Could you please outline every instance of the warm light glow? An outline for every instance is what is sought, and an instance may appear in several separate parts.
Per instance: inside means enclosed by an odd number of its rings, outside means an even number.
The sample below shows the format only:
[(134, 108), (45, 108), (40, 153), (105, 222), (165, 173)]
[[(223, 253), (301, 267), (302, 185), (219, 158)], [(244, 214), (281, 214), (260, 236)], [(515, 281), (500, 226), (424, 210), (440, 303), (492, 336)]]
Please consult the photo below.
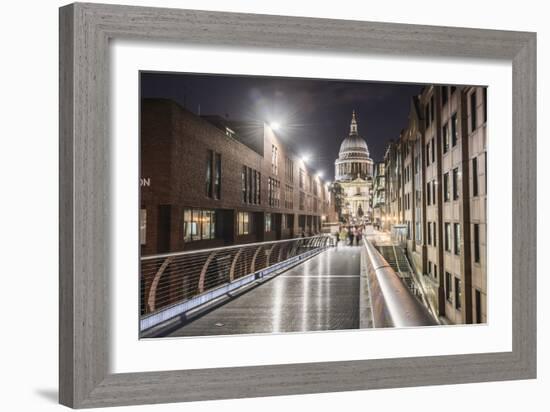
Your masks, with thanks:
[(309, 155), (305, 154), (301, 156), (301, 159), (303, 163), (307, 163), (309, 159)]
[(276, 131), (280, 129), (281, 126), (279, 122), (274, 121), (269, 124), (269, 128), (270, 127), (272, 131)]

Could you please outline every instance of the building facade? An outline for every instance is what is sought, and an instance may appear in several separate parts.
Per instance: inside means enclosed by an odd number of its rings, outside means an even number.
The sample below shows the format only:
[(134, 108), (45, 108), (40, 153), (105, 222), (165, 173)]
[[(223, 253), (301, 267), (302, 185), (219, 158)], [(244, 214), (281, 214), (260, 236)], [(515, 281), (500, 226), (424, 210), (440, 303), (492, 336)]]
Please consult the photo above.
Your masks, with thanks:
[(382, 162), (374, 164), (372, 199), (372, 205), (373, 217), (372, 221), (373, 225), (377, 228), (382, 228), (385, 218), (385, 164)]
[(141, 106), (140, 239), (142, 255), (206, 248), (236, 244), (284, 239), (320, 233), (322, 222), (333, 208), (327, 182), (323, 181), (281, 143), (274, 132), (264, 123), (238, 122), (215, 116), (200, 117), (186, 110), (173, 101), (162, 99), (144, 99)]
[(358, 130), (355, 111), (353, 111), (349, 135), (342, 141), (339, 152), (339, 156), (335, 162), (335, 182), (339, 184), (342, 188), (344, 196), (342, 210), (342, 216), (347, 223), (358, 224), (372, 219), (372, 207), (371, 203), (372, 189), (373, 162), (370, 156), (366, 141), (358, 134)]
[(385, 154), (386, 188), (386, 230), (398, 227), (406, 227), (406, 238), (404, 242), (409, 258), (417, 273), (417, 278), (433, 311), (453, 323), (483, 323), (487, 322), (486, 219), (487, 189), (486, 184), (486, 136), (487, 100), (486, 87), (426, 86), (420, 95), (413, 98), (407, 128), (402, 131), (398, 141), (390, 143)]

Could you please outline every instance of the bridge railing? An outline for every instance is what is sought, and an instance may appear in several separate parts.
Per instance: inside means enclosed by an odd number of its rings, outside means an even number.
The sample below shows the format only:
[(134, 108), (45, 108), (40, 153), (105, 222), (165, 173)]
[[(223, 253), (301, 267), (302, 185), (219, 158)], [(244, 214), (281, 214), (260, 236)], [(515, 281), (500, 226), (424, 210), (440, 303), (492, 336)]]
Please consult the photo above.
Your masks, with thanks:
[(439, 324), (429, 311), (411, 291), (404, 282), (379, 252), (370, 240), (363, 238), (367, 254), (367, 278), (370, 297), (370, 302), (372, 318), (372, 327), (378, 328), (393, 327), (430, 326)]
[[(140, 258), (140, 309), (142, 330), (178, 315), (218, 297), (245, 284), (293, 264), (333, 244), (332, 236), (326, 235), (317, 235), (317, 236), (231, 246), (146, 256)], [(160, 312), (162, 316), (152, 316)]]

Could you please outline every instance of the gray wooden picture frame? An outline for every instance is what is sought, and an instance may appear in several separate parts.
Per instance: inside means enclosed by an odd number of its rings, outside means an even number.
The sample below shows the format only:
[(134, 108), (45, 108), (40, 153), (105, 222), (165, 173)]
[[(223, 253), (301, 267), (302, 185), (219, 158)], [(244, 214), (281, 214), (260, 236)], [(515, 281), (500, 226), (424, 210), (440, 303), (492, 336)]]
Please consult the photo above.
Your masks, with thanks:
[[(76, 408), (297, 394), (536, 378), (536, 33), (409, 25), (263, 15), (77, 3), (60, 8), (60, 290), (59, 395), (61, 404)], [(184, 42), (200, 45), (221, 45), (317, 51), (419, 55), (439, 57), (503, 59), (513, 64), (513, 348), (511, 352), (243, 367), (116, 374), (109, 373), (108, 319), (109, 219), (107, 214), (109, 165), (109, 39), (137, 39)]]

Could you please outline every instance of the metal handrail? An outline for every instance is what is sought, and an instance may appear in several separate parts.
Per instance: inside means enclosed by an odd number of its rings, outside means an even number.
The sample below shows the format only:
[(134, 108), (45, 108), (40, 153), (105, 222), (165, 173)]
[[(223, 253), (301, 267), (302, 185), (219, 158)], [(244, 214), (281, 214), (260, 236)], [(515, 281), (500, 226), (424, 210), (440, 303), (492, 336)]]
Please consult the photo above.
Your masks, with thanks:
[(142, 316), (156, 312), (164, 308), (192, 300), (202, 302), (208, 299), (207, 292), (218, 291), (228, 285), (241, 284), (254, 278), (256, 273), (265, 272), (268, 268), (279, 267), (289, 261), (314, 250), (321, 250), (332, 243), (330, 235), (324, 235), (265, 242), (260, 242), (197, 250), (145, 256), (141, 259), (140, 282), (141, 306), (140, 312)]
[(367, 264), (367, 268), (373, 327), (379, 328), (388, 327), (400, 327), (431, 326), (439, 324), (430, 312), (411, 292), (401, 279), (375, 247), (370, 240), (364, 237), (364, 244), (368, 255)]
[(160, 258), (165, 258), (169, 257), (182, 256), (188, 254), (192, 254), (200, 252), (208, 252), (226, 250), (245, 247), (256, 246), (262, 245), (268, 243), (282, 243), (287, 242), (293, 240), (305, 240), (317, 238), (322, 237), (331, 237), (330, 235), (324, 234), (311, 236), (292, 238), (274, 241), (249, 243), (226, 246), (184, 251), (172, 252), (143, 256), (139, 257), (141, 261), (145, 261)]

